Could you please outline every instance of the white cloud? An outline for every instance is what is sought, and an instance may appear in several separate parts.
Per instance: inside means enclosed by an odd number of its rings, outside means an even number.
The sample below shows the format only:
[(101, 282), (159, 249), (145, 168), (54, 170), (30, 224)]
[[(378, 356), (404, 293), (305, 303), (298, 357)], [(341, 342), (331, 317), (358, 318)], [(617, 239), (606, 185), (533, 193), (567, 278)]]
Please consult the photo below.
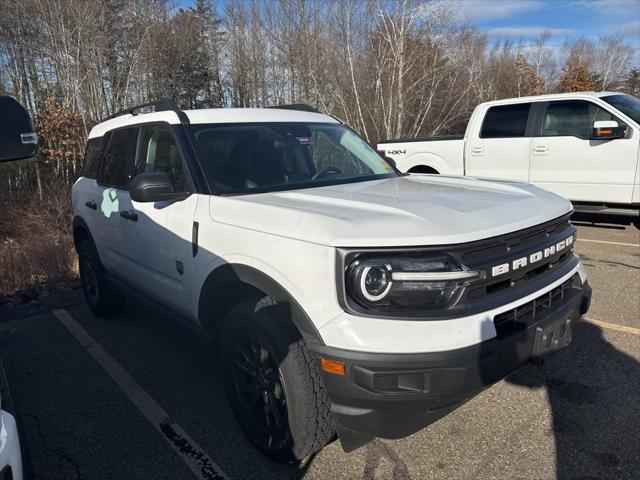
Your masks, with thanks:
[(532, 37), (540, 35), (545, 32), (547, 32), (551, 35), (567, 35), (575, 33), (575, 30), (571, 29), (557, 28), (548, 28), (541, 26), (510, 26), (505, 27), (500, 27), (489, 29), (487, 32), (489, 36), (520, 37)]
[(490, 20), (508, 17), (518, 14), (538, 10), (544, 7), (544, 2), (540, 0), (463, 0), (459, 6), (458, 14), (463, 18), (475, 21), (484, 20)]
[(624, 23), (615, 29), (623, 35), (634, 35), (640, 37), (640, 20), (635, 21)]
[(634, 12), (637, 16), (639, 5), (638, 0), (574, 0), (568, 3), (572, 6), (580, 8), (596, 10), (601, 14), (609, 16), (614, 16), (627, 17)]

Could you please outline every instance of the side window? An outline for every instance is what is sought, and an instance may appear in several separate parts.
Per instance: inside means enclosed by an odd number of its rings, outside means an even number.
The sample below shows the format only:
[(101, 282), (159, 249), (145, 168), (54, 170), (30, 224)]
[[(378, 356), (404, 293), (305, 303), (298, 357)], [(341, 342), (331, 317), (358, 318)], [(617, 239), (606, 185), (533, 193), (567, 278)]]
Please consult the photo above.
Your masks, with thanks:
[(112, 132), (105, 152), (103, 156), (103, 162), (102, 173), (99, 178), (101, 184), (122, 189), (128, 188), (130, 177), (131, 166), (134, 158), (137, 138), (137, 128), (125, 128)]
[(484, 119), (480, 135), (481, 138), (500, 138), (521, 137), (525, 136), (525, 132), (530, 109), (531, 103), (516, 104), (490, 107), (487, 112)]
[(542, 126), (542, 136), (573, 136), (585, 139), (591, 138), (594, 121), (611, 120), (615, 120), (621, 123), (615, 116), (606, 110), (588, 101), (576, 100), (550, 102), (547, 107)]
[(168, 174), (172, 181), (175, 192), (184, 192), (186, 188), (184, 165), (184, 159), (170, 127), (163, 125), (154, 125), (142, 127), (138, 143), (135, 166), (135, 174), (153, 172), (163, 172)]
[(89, 139), (86, 147), (84, 161), (84, 169), (83, 176), (92, 179), (96, 179), (97, 177), (103, 145), (103, 137), (99, 137), (97, 138)]

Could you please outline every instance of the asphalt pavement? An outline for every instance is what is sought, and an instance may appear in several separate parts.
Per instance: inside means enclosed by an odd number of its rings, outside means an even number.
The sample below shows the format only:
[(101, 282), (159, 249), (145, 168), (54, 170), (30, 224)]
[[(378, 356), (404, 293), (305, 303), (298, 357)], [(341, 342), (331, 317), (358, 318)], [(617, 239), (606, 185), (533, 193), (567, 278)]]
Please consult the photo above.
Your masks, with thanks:
[(395, 441), (377, 440), (351, 454), (344, 454), (337, 440), (301, 465), (279, 465), (262, 456), (246, 441), (229, 409), (213, 352), (197, 332), (167, 316), (136, 306), (110, 320), (95, 319), (77, 292), (66, 296), (64, 302), (34, 315), (18, 315), (15, 310), (0, 307), (0, 350), (9, 387), (3, 386), (3, 406), (18, 417), (30, 472), (35, 479), (256, 479), (260, 478), (349, 479), (638, 479), (640, 461), (640, 231), (625, 219), (574, 217), (579, 232), (576, 248), (584, 260), (594, 293), (591, 310), (575, 328), (572, 345), (548, 359), (542, 367), (528, 366), (487, 390), (440, 421), (407, 438)]

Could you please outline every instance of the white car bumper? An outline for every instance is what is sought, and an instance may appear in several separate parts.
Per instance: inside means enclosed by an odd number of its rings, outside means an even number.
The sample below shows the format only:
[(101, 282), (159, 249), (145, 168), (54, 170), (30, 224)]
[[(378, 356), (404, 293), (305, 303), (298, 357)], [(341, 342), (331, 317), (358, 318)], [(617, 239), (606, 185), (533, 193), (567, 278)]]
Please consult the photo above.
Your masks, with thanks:
[[(0, 480), (7, 478), (11, 478), (14, 480), (23, 480), (23, 471), (20, 446), (16, 422), (13, 416), (4, 410), (0, 410)], [(10, 471), (12, 476), (8, 476)]]

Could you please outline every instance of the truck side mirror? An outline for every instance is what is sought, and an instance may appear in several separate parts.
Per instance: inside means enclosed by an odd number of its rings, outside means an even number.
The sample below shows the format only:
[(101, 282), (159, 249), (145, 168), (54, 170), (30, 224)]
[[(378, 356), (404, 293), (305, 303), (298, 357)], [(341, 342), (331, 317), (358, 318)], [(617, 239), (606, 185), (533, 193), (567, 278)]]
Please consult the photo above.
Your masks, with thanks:
[(191, 193), (183, 192), (175, 192), (174, 187), (168, 174), (163, 172), (149, 172), (136, 175), (131, 181), (129, 186), (130, 196), (133, 201), (144, 203), (177, 200), (182, 200), (188, 197)]
[(24, 107), (11, 97), (5, 96), (0, 96), (0, 162), (5, 162), (33, 157), (37, 153), (38, 147), (38, 142), (37, 135), (33, 129), (30, 116)]
[(624, 125), (620, 126), (617, 121), (609, 120), (611, 121), (595, 121), (593, 125), (593, 131), (592, 138), (598, 140), (607, 140), (621, 138), (625, 136), (627, 127)]
[(383, 159), (395, 169), (397, 170), (397, 165), (394, 159), (390, 157), (386, 156), (384, 156)]

